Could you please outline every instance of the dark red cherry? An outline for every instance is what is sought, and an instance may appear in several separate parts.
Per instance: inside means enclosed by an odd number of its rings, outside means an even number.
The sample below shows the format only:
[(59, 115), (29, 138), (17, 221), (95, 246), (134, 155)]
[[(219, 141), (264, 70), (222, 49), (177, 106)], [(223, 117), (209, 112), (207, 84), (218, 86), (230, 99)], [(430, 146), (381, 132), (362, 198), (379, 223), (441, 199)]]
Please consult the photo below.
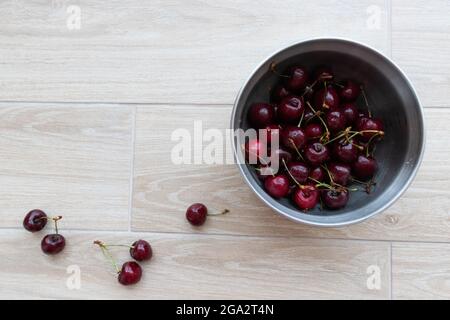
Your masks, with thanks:
[(304, 132), (306, 136), (307, 140), (315, 140), (320, 138), (323, 134), (323, 128), (320, 124), (314, 123), (310, 123), (305, 127)]
[(289, 179), (286, 175), (282, 174), (274, 176), (270, 176), (265, 180), (264, 184), (266, 192), (270, 195), (275, 198), (281, 198), (287, 196), (289, 192), (289, 185), (290, 187)]
[(251, 164), (256, 164), (262, 161), (263, 157), (267, 157), (267, 149), (266, 145), (261, 142), (261, 141), (257, 139), (254, 139), (247, 142), (245, 148), (246, 157), (246, 161), (250, 163)]
[(316, 142), (307, 146), (304, 153), (306, 158), (311, 165), (314, 166), (318, 166), (325, 162), (329, 160), (329, 151), (327, 146), (322, 144), (318, 142)]
[(316, 108), (316, 110), (327, 109), (331, 109), (331, 110), (335, 109), (339, 107), (339, 97), (337, 91), (332, 86), (328, 86), (325, 88), (323, 88), (319, 90), (315, 93), (314, 100), (314, 104)]
[(302, 114), (305, 110), (304, 103), (303, 99), (299, 97), (295, 96), (288, 96), (281, 101), (278, 106), (277, 111), (277, 116), (279, 120), (283, 123), (298, 124)]
[(292, 162), (288, 164), (288, 169), (290, 173), (298, 183), (304, 183), (306, 182), (309, 175), (309, 169), (307, 165), (301, 162)]
[(263, 128), (272, 123), (274, 119), (275, 113), (274, 107), (268, 104), (264, 103), (256, 103), (251, 106), (248, 114), (248, 118), (251, 124), (256, 128)]
[(345, 186), (349, 183), (351, 176), (351, 170), (350, 166), (346, 164), (336, 163), (332, 163), (328, 165), (328, 169), (332, 177), (334, 183), (336, 183), (340, 185)]
[(64, 249), (65, 245), (65, 239), (62, 235), (58, 234), (49, 234), (44, 237), (41, 242), (41, 248), (44, 253), (49, 255), (53, 255), (56, 254), (60, 252)]
[(355, 140), (350, 140), (349, 143), (346, 139), (342, 139), (342, 140), (335, 142), (333, 146), (333, 155), (338, 159), (343, 162), (347, 163), (351, 163), (355, 161), (358, 155), (359, 151), (359, 150), (355, 144)]
[(141, 261), (150, 260), (152, 256), (152, 249), (150, 245), (147, 241), (143, 240), (138, 240), (133, 243), (131, 248), (130, 249), (130, 254), (132, 258), (138, 261)]
[(312, 169), (311, 168), (310, 173), (309, 177), (315, 182), (316, 181), (322, 182), (325, 180), (326, 174), (324, 170), (321, 166), (319, 166)]
[(302, 210), (309, 210), (314, 208), (317, 204), (319, 200), (319, 192), (315, 186), (310, 185), (306, 185), (300, 187), (294, 192), (293, 199), (296, 205)]
[(357, 116), (357, 120), (359, 120), (359, 118), (371, 118), (371, 117), (368, 111), (366, 110), (358, 110)]
[(304, 145), (306, 141), (306, 137), (303, 130), (301, 128), (294, 126), (286, 126), (286, 127), (282, 129), (280, 134), (281, 142), (282, 145), (291, 150), (296, 150), (294, 149), (300, 150)]
[(285, 85), (287, 89), (298, 93), (306, 86), (308, 79), (308, 75), (305, 69), (301, 67), (297, 66), (296, 66), (289, 68), (287, 75), (289, 76), (285, 81)]
[(120, 273), (118, 275), (118, 280), (120, 284), (125, 285), (131, 285), (135, 284), (139, 282), (142, 276), (142, 270), (139, 264), (134, 261), (128, 261), (130, 262), (125, 262), (122, 266)]
[(326, 189), (328, 190), (322, 190), (321, 193), (321, 198), (325, 206), (330, 209), (339, 209), (344, 207), (347, 203), (349, 199), (349, 194), (348, 190), (344, 189), (340, 190)]
[(358, 117), (358, 111), (355, 104), (353, 103), (346, 103), (341, 106), (341, 111), (344, 115), (346, 119), (346, 126), (351, 125), (355, 122)]
[(199, 203), (195, 203), (188, 207), (188, 208), (186, 212), (186, 217), (187, 219), (192, 225), (197, 226), (203, 225), (206, 220), (207, 214), (208, 211), (206, 206), (203, 204)]
[(28, 212), (23, 221), (23, 227), (27, 230), (31, 232), (36, 232), (42, 230), (45, 226), (47, 222), (47, 216), (44, 211), (37, 209), (35, 209)]
[(278, 85), (272, 90), (271, 97), (271, 101), (277, 103), (281, 101), (284, 98), (292, 94), (282, 85)]
[[(372, 131), (383, 131), (384, 127), (382, 121), (378, 119), (366, 118), (360, 118), (357, 122), (357, 128), (356, 126), (357, 131), (361, 131), (360, 132), (369, 130)], [(376, 132), (363, 132), (359, 137), (361, 141), (366, 142), (370, 140), (373, 136), (377, 134)]]
[(357, 159), (353, 164), (352, 168), (352, 172), (355, 177), (362, 180), (365, 180), (373, 177), (373, 176), (376, 172), (378, 167), (377, 162), (375, 159), (369, 156), (369, 157), (363, 156), (365, 155), (360, 155)]
[(326, 122), (328, 127), (330, 131), (335, 132), (345, 129), (346, 123), (346, 118), (344, 114), (340, 111), (334, 110), (332, 110), (326, 113)]
[[(264, 130), (266, 134), (266, 138), (267, 144), (270, 144), (272, 140), (278, 139), (279, 142), (280, 131), (280, 127), (279, 126), (275, 124), (273, 124), (266, 126), (263, 130)], [(261, 139), (263, 137), (260, 137), (260, 140), (263, 142)]]
[(334, 75), (330, 67), (326, 66), (321, 66), (317, 68), (314, 73), (314, 79), (317, 81), (329, 81), (333, 79), (334, 77)]
[(350, 101), (348, 102), (354, 101), (357, 99), (360, 94), (361, 90), (359, 85), (353, 81), (352, 80), (348, 80), (343, 83), (343, 86), (339, 91), (340, 98), (345, 101)]

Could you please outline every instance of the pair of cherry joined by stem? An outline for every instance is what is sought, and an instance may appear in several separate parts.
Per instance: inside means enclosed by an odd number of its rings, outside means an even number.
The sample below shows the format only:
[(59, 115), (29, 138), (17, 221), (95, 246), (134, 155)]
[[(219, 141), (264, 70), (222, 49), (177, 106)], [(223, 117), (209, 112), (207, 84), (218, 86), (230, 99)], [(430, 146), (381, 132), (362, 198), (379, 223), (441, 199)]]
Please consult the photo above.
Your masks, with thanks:
[[(148, 242), (144, 240), (138, 240), (134, 242), (131, 246), (125, 245), (108, 245), (101, 241), (97, 240), (93, 243), (98, 245), (107, 259), (111, 262), (118, 276), (118, 280), (120, 284), (125, 285), (130, 285), (138, 283), (141, 279), (143, 271), (140, 265), (136, 261), (142, 262), (150, 260), (153, 254), (152, 248)], [(124, 263), (120, 269), (118, 265), (112, 255), (109, 248), (112, 247), (124, 247), (129, 248), (129, 252), (131, 256), (135, 261), (128, 261)]]
[(23, 221), (23, 225), (25, 229), (31, 232), (37, 232), (42, 230), (46, 225), (48, 220), (52, 220), (54, 223), (54, 228), (55, 232), (47, 235), (42, 239), (41, 244), (41, 248), (44, 253), (49, 255), (53, 255), (59, 253), (65, 248), (66, 242), (65, 237), (59, 234), (58, 227), (58, 221), (62, 219), (62, 216), (48, 217), (46, 213), (39, 209), (34, 209), (27, 213)]

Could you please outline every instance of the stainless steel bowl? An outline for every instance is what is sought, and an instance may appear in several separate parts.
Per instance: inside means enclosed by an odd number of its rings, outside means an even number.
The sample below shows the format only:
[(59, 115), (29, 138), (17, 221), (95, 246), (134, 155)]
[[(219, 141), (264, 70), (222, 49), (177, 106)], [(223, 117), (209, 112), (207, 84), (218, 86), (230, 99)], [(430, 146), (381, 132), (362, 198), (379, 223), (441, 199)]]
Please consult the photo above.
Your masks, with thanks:
[(416, 93), (409, 80), (396, 64), (379, 52), (365, 45), (353, 41), (341, 39), (314, 39), (295, 44), (277, 52), (264, 61), (251, 75), (237, 96), (232, 113), (231, 124), (232, 130), (249, 128), (247, 113), (249, 106), (254, 102), (269, 101), (269, 90), (279, 79), (270, 69), (270, 64), (276, 61), (277, 69), (282, 70), (291, 65), (298, 64), (308, 68), (320, 65), (330, 65), (338, 78), (354, 78), (365, 86), (372, 113), (384, 121), (386, 135), (384, 140), (377, 145), (376, 156), (379, 166), (376, 177), (377, 185), (370, 195), (360, 192), (352, 192), (348, 205), (343, 209), (332, 211), (316, 209), (305, 214), (297, 209), (288, 199), (278, 200), (274, 199), (265, 192), (261, 183), (251, 168), (242, 162), (243, 154), (241, 146), (243, 142), (240, 137), (233, 138), (233, 147), (240, 171), (250, 187), (267, 205), (280, 214), (295, 221), (317, 226), (341, 226), (359, 222), (385, 210), (398, 199), (411, 183), (420, 165), (424, 150), (425, 133), (423, 111)]

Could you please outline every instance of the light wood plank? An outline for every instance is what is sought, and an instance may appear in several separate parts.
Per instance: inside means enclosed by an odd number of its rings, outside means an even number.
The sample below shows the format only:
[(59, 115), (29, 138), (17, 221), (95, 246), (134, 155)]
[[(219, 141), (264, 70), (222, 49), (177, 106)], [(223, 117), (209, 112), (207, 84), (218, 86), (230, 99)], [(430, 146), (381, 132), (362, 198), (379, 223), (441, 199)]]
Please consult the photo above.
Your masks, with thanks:
[[(162, 234), (92, 233), (66, 232), (68, 244), (65, 251), (54, 257), (45, 256), (39, 249), (39, 235), (13, 231), (0, 231), (1, 246), (0, 251), (2, 257), (0, 279), (2, 286), (0, 298), (19, 299), (55, 298), (128, 299), (240, 299), (277, 298), (294, 299), (300, 298), (380, 299), (387, 298), (390, 289), (388, 279), (390, 272), (389, 245), (385, 243), (369, 242), (266, 238)], [(134, 287), (125, 288), (118, 283), (112, 267), (92, 241), (99, 238), (108, 243), (131, 243), (139, 237), (147, 239), (153, 245), (154, 257), (149, 263), (143, 263), (144, 275), (142, 281)], [(67, 277), (66, 268), (71, 265), (78, 265), (81, 271), (81, 290), (69, 290), (66, 286)], [(367, 289), (368, 266), (379, 267), (380, 289)], [(126, 249), (113, 249), (114, 255), (120, 263), (130, 259)]]
[(448, 58), (450, 54), (450, 2), (446, 0), (429, 1), (423, 0), (394, 0), (392, 4), (392, 54), (394, 58), (412, 79), (424, 104), (430, 106), (448, 106), (450, 95), (450, 62)]
[[(386, 0), (342, 1), (327, 0), (318, 2), (291, 0), (282, 1), (270, 0), (257, 1), (177, 0), (151, 1), (129, 0), (125, 2), (116, 0), (104, 1), (99, 0), (70, 2), (64, 1), (42, 1), (10, 0), (0, 2), (0, 100), (61, 101), (216, 103), (232, 103), (238, 90), (250, 73), (264, 58), (280, 48), (302, 39), (319, 36), (334, 36), (348, 37), (365, 42), (385, 52), (389, 52)], [(81, 10), (81, 30), (69, 30), (66, 25), (68, 17), (67, 6), (77, 4)], [(374, 13), (379, 21), (379, 29), (366, 25)]]
[(393, 275), (393, 297), (396, 299), (450, 299), (450, 244), (398, 243), (393, 244), (393, 245), (392, 267)]
[[(450, 192), (447, 187), (450, 183), (450, 147), (447, 141), (447, 132), (450, 115), (450, 109), (426, 109), (426, 120), (428, 129), (426, 155), (418, 176), (412, 186), (400, 200), (384, 213), (359, 224), (343, 228), (328, 229), (310, 227), (295, 223), (279, 216), (266, 207), (253, 193), (245, 183), (234, 165), (176, 165), (171, 162), (171, 149), (177, 143), (170, 140), (171, 132), (178, 128), (185, 128), (192, 132), (195, 120), (203, 120), (203, 129), (214, 128), (226, 129), (231, 107), (194, 107), (161, 106), (149, 108), (138, 108), (136, 134), (135, 179), (133, 201), (133, 230), (146, 231), (190, 232), (269, 236), (290, 235), (288, 236), (392, 240), (450, 241)], [(210, 217), (202, 228), (193, 228), (185, 221), (184, 214), (186, 209), (192, 202), (203, 202), (213, 210), (227, 208), (231, 210), (229, 215)]]
[(0, 195), (0, 227), (20, 227), (23, 218), (27, 211), (34, 208), (41, 208), (51, 215), (64, 215), (61, 228), (128, 230), (132, 144), (132, 108), (123, 106), (118, 107), (102, 105), (93, 107), (73, 105), (57, 105), (15, 104), (14, 108), (2, 104), (0, 108)]

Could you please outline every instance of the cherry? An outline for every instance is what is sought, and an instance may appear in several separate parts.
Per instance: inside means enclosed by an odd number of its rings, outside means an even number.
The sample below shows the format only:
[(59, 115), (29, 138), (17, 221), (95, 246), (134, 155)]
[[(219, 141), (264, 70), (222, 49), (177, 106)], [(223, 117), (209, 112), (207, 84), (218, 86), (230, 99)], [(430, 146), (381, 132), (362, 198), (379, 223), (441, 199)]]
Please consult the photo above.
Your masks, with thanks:
[(358, 117), (358, 111), (355, 104), (353, 103), (346, 103), (341, 106), (341, 112), (345, 115), (346, 121), (346, 125), (351, 125), (355, 122)]
[(317, 68), (314, 73), (314, 79), (317, 81), (328, 81), (333, 79), (334, 78), (334, 74), (332, 72), (331, 68), (330, 68), (327, 66), (321, 66)]
[(309, 175), (309, 169), (307, 165), (301, 162), (292, 162), (287, 165), (287, 166), (290, 173), (292, 175), (296, 182), (300, 183), (304, 183), (306, 182)]
[(330, 209), (339, 209), (345, 206), (347, 203), (349, 199), (349, 193), (347, 189), (327, 189), (321, 191), (321, 198), (326, 207)]
[(332, 163), (328, 165), (328, 169), (333, 180), (333, 182), (338, 184), (342, 186), (346, 186), (348, 183), (351, 177), (351, 169), (349, 165), (337, 163)]
[(285, 84), (288, 90), (290, 90), (294, 92), (299, 92), (306, 86), (308, 78), (308, 75), (305, 69), (299, 66), (295, 66), (288, 69), (288, 76), (285, 81)]
[(326, 119), (327, 127), (328, 127), (330, 131), (335, 132), (340, 131), (344, 129), (346, 125), (346, 118), (344, 114), (340, 111), (334, 110), (330, 110), (326, 115)]
[(314, 166), (318, 166), (326, 161), (328, 161), (329, 157), (329, 151), (327, 146), (322, 144), (318, 142), (316, 142), (309, 145), (305, 148), (305, 156), (309, 163)]
[(23, 227), (27, 230), (31, 232), (36, 232), (41, 230), (46, 226), (47, 222), (47, 216), (45, 212), (39, 209), (35, 209), (28, 212), (23, 221)]
[(152, 256), (152, 248), (148, 242), (144, 240), (139, 240), (134, 242), (130, 248), (130, 254), (132, 258), (138, 261), (150, 260)]
[(282, 99), (292, 94), (282, 85), (278, 85), (272, 90), (271, 97), (271, 101), (275, 102), (276, 103), (280, 102)]
[(339, 104), (339, 97), (337, 91), (332, 86), (328, 86), (326, 87), (321, 89), (316, 92), (314, 98), (314, 104), (317, 109), (334, 109), (338, 108)]
[(360, 87), (358, 84), (351, 80), (346, 80), (348, 81), (345, 81), (342, 88), (340, 89), (339, 94), (341, 99), (345, 101), (355, 101), (358, 97), (361, 91)]
[(315, 140), (320, 138), (323, 134), (323, 127), (319, 124), (315, 123), (311, 123), (305, 126), (304, 132), (306, 136), (307, 140)]
[(299, 150), (303, 147), (306, 141), (306, 137), (304, 132), (301, 128), (294, 126), (287, 126), (281, 130), (280, 136), (281, 140), (281, 144), (289, 149), (294, 150), (296, 149)]
[(264, 183), (265, 189), (269, 195), (270, 195), (275, 198), (281, 198), (287, 196), (289, 192), (289, 179), (286, 175), (282, 174), (274, 176), (270, 176), (266, 179)]
[(260, 162), (263, 158), (263, 157), (267, 156), (267, 149), (266, 145), (261, 142), (260, 140), (256, 139), (252, 139), (246, 143), (245, 150), (247, 163), (248, 162), (251, 164), (256, 164)]
[(121, 269), (119, 273), (118, 274), (118, 280), (120, 284), (125, 285), (132, 285), (137, 283), (141, 280), (142, 274), (142, 269), (139, 264), (134, 261), (128, 261), (123, 264)]
[[(381, 120), (377, 119), (368, 118), (362, 117), (357, 121), (357, 125), (356, 127), (358, 131), (362, 132), (360, 137), (361, 141), (366, 142), (367, 142), (374, 136), (380, 134), (375, 131), (382, 132), (383, 130), (383, 124)], [(374, 131), (372, 132), (363, 132), (364, 131)]]
[(309, 176), (313, 181), (317, 181), (322, 182), (324, 181), (326, 176), (325, 173), (324, 169), (321, 167), (319, 166), (311, 170), (310, 171), (310, 176)]
[(249, 120), (252, 125), (257, 128), (263, 128), (272, 123), (274, 119), (275, 113), (274, 108), (272, 105), (264, 103), (254, 103), (250, 108), (248, 115)]
[(305, 109), (303, 99), (299, 97), (295, 96), (288, 96), (283, 99), (278, 106), (277, 111), (277, 115), (279, 120), (283, 123), (297, 124), (300, 120), (301, 116)]
[(347, 139), (342, 139), (342, 140), (335, 142), (333, 146), (333, 152), (334, 156), (338, 158), (341, 161), (347, 163), (351, 163), (355, 161), (358, 155), (359, 151), (359, 150), (353, 139), (349, 141), (345, 140)]
[(309, 210), (315, 207), (317, 204), (319, 200), (319, 192), (315, 186), (309, 185), (304, 185), (306, 186), (301, 186), (294, 192), (293, 199), (296, 205), (302, 210)]
[(62, 235), (58, 234), (49, 234), (44, 237), (41, 242), (41, 248), (44, 253), (51, 255), (57, 254), (63, 250), (65, 246), (65, 239)]
[(51, 219), (54, 221), (55, 234), (49, 234), (44, 237), (41, 242), (41, 248), (44, 253), (51, 255), (56, 254), (62, 251), (65, 247), (66, 242), (64, 237), (58, 233), (58, 221), (63, 218), (60, 216), (58, 216)]
[(197, 226), (203, 225), (206, 220), (207, 214), (208, 211), (206, 206), (204, 204), (200, 203), (195, 203), (188, 207), (188, 208), (186, 212), (186, 217), (187, 219), (192, 225)]
[(276, 138), (279, 142), (280, 128), (279, 126), (275, 124), (272, 124), (267, 126), (261, 130), (265, 130), (266, 134), (267, 145), (268, 143), (269, 145), (272, 141), (272, 140), (276, 141)]
[[(359, 118), (371, 118), (371, 117), (370, 113), (366, 110), (358, 110), (357, 116), (357, 120), (361, 119)], [(363, 119), (365, 120), (367, 119)]]
[(359, 155), (357, 159), (353, 164), (352, 169), (353, 174), (359, 179), (363, 180), (371, 178), (375, 173), (377, 170), (378, 166), (376, 161), (373, 157), (361, 155)]

